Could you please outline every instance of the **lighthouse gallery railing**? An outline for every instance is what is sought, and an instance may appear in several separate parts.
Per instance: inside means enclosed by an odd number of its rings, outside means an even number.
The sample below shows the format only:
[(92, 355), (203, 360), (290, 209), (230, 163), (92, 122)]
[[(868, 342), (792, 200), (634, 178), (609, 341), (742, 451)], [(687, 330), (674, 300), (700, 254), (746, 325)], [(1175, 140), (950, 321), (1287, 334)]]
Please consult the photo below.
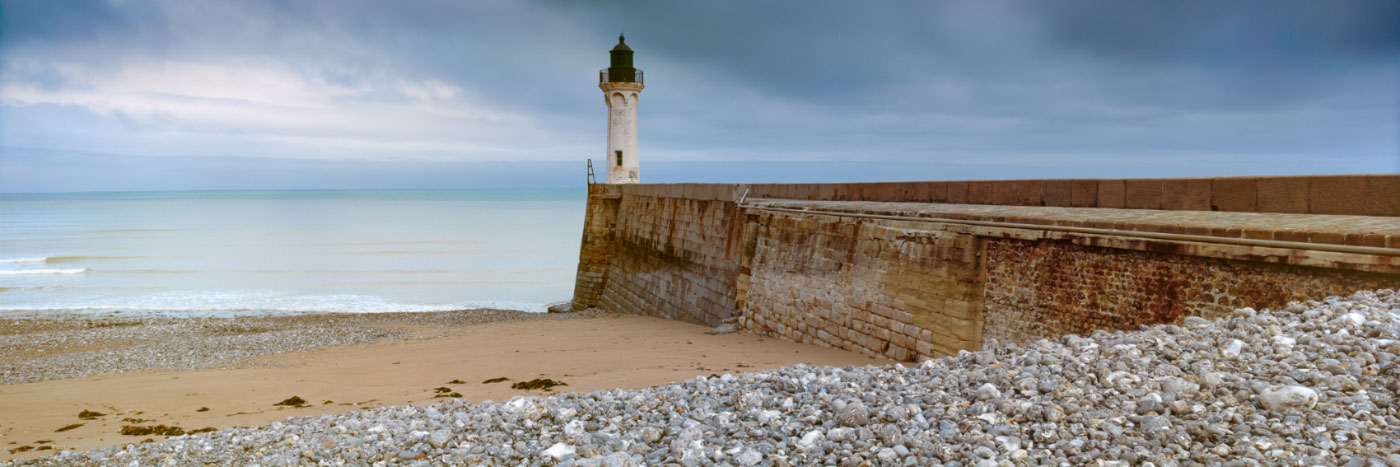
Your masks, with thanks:
[[(639, 69), (635, 69), (635, 79), (630, 80), (625, 76), (618, 76), (616, 81), (625, 82), (634, 82), (640, 84), (644, 84), (643, 77), (643, 71)], [(600, 72), (600, 83), (616, 82), (614, 80), (610, 80), (608, 69), (602, 69)]]

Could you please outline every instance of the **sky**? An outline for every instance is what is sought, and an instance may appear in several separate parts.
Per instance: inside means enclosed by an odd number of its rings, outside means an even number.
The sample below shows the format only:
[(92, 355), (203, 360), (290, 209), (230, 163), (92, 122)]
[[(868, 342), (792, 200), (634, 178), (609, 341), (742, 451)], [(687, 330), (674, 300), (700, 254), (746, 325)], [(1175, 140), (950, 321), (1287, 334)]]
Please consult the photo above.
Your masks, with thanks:
[(135, 0), (0, 0), (0, 192), (226, 189), (410, 189), (582, 187), (588, 158), (604, 158), (607, 111), (596, 81), (621, 30), (647, 80), (638, 111), (640, 171), (644, 182), (834, 182), (981, 179), (1218, 176), (1400, 172), (1400, 1), (997, 1), (607, 1)]

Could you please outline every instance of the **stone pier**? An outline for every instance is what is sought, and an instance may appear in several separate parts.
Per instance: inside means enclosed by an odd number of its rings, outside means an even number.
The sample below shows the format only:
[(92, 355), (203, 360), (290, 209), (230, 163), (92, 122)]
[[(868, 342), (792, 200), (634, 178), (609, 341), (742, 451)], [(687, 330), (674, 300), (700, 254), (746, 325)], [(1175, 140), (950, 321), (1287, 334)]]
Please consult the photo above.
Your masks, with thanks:
[(1368, 289), (1400, 287), (1400, 175), (1178, 179), (972, 181), (853, 184), (753, 184), (592, 185), (573, 305), (715, 325), (732, 319), (751, 332), (906, 361), (978, 349), (990, 338), (1008, 343), (1181, 321), (1187, 316), (1215, 317), (1241, 306), (1260, 308)]

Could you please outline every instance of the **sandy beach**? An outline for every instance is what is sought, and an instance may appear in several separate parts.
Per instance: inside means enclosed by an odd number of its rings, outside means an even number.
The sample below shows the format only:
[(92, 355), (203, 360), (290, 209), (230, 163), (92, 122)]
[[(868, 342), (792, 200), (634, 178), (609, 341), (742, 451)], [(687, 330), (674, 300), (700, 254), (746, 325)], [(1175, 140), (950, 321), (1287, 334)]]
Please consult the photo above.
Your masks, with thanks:
[[(702, 326), (653, 318), (608, 314), (544, 315), (502, 311), (439, 312), (206, 319), (7, 320), (0, 340), (0, 436), (0, 460), (27, 459), (66, 450), (80, 450), (166, 439), (156, 434), (122, 435), (124, 427), (129, 433), (162, 425), (187, 431), (257, 426), (296, 416), (346, 412), (373, 407), (432, 404), (451, 397), (471, 402), (506, 399), (516, 395), (540, 395), (662, 385), (708, 375), (766, 370), (801, 363), (842, 366), (886, 363), (846, 352), (791, 343), (744, 333), (708, 335)], [(513, 384), (545, 377), (568, 385), (549, 389), (512, 389)], [(276, 405), (294, 396), (306, 402), (294, 406)]]

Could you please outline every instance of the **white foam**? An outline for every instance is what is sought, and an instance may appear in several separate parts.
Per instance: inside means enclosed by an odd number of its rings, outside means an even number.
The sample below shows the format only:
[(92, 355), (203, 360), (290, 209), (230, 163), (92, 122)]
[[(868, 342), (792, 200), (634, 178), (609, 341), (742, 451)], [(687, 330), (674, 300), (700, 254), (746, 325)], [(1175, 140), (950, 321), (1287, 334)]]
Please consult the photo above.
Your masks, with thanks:
[(22, 258), (4, 259), (0, 259), (0, 263), (33, 263), (46, 262), (48, 258), (46, 257), (35, 257), (33, 258)]
[(15, 270), (0, 270), (0, 275), (44, 275), (67, 274), (75, 274), (87, 272), (87, 268), (75, 268), (73, 269), (37, 269)]
[(543, 313), (547, 311), (547, 304), (500, 301), (486, 301), (444, 304), (423, 304), (401, 303), (376, 296), (350, 294), (296, 295), (273, 291), (183, 291), (179, 292), (165, 292), (132, 297), (103, 298), (55, 303), (46, 303), (0, 306), (0, 313), (38, 313), (45, 312), (102, 313), (119, 311), (125, 313), (160, 315), (175, 317), (188, 316), (228, 316), (258, 314), (426, 312), (483, 309), (501, 309)]
[(515, 310), (536, 313), (547, 313), (549, 304), (511, 301), (473, 301), (462, 304), (454, 309), (466, 309), (470, 310), (483, 309)]

